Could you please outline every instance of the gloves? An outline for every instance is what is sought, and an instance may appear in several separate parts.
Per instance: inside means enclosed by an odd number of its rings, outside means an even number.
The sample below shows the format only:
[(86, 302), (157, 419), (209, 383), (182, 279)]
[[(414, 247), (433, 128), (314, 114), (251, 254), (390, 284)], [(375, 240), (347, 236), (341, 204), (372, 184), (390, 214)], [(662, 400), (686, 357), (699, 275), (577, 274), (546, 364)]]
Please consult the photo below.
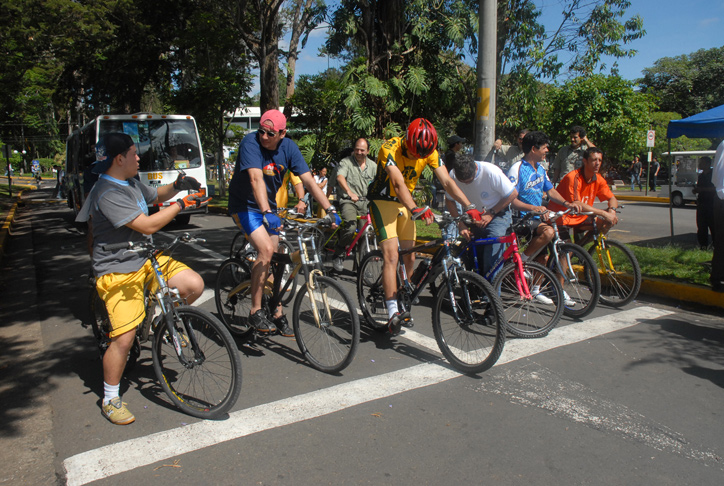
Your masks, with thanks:
[(330, 205), (326, 210), (327, 214), (325, 217), (329, 222), (338, 226), (341, 225), (342, 221), (340, 217), (337, 213), (336, 209), (334, 206)]
[(416, 207), (411, 211), (412, 215), (412, 220), (416, 220), (421, 218), (425, 220), (429, 218), (434, 218), (434, 214), (429, 208), (429, 206), (423, 207), (425, 208)]
[[(201, 191), (196, 193), (190, 194), (183, 198), (177, 199), (177, 203), (181, 208), (182, 210), (188, 207), (192, 207), (197, 208), (201, 207), (206, 206), (211, 199), (211, 197), (206, 195), (205, 191)], [(195, 181), (195, 179), (189, 178), (191, 179)]]
[(173, 188), (178, 191), (187, 190), (192, 190), (197, 191), (201, 188), (201, 184), (194, 178), (186, 175), (181, 172), (176, 180), (173, 184)]
[(475, 208), (475, 205), (472, 204), (466, 208), (466, 214), (471, 217), (474, 222), (479, 222), (481, 221), (482, 213)]
[(265, 212), (263, 216), (263, 223), (267, 229), (271, 229), (274, 230), (281, 227), (281, 219), (273, 212), (270, 210)]

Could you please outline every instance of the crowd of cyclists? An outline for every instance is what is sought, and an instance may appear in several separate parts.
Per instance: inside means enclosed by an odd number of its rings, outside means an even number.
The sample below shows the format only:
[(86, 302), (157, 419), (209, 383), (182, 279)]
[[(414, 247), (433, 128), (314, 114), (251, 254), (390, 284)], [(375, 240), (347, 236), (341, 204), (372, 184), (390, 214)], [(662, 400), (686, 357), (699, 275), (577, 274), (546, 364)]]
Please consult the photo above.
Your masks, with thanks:
[[(416, 219), (431, 224), (435, 216), (430, 207), (418, 205), (412, 195), (425, 167), (430, 167), (446, 196), (446, 208), (455, 216), (466, 212), (471, 225), (459, 224), (460, 233), (465, 239), (505, 235), (511, 224), (513, 212), (539, 211), (529, 228), (531, 239), (521, 258), (542, 261), (547, 257), (542, 251), (553, 236), (542, 199), (547, 198), (550, 209), (573, 208), (578, 212), (591, 212), (592, 216), (567, 215), (564, 224), (576, 232), (586, 230), (596, 223), (603, 232), (618, 222), (615, 210), (619, 205), (600, 174), (602, 154), (575, 126), (571, 131), (571, 145), (556, 168), (557, 189), (548, 175), (546, 161), (550, 148), (549, 136), (539, 131), (520, 130), (517, 145), (502, 154), (498, 140), (489, 158), (493, 162), (478, 161), (457, 150), (452, 157), (440, 157), (438, 133), (431, 122), (421, 117), (410, 122), (404, 136), (385, 140), (375, 160), (368, 157), (369, 145), (365, 138), (356, 139), (353, 153), (341, 161), (332, 174), (331, 184), (337, 188), (336, 209), (305, 161), (297, 145), (286, 136), (286, 117), (277, 109), (263, 113), (258, 131), (246, 135), (241, 141), (229, 188), (229, 215), (258, 252), (251, 269), (251, 303), (249, 321), (260, 333), (294, 337), (281, 305), (269, 316), (262, 309), (262, 295), (271, 260), (278, 246), (282, 222), (276, 211), (287, 206), (286, 188), (290, 180), (300, 201), (295, 208), (303, 211), (310, 202), (302, 203), (304, 189), (318, 204), (333, 227), (344, 224), (340, 249), (353, 237), (357, 216), (369, 213), (384, 260), (382, 274), (389, 333), (393, 335), (414, 324), (409, 313), (398, 311), (397, 282), (398, 250), (412, 248), (416, 240)], [(105, 245), (122, 241), (143, 241), (173, 219), (186, 205), (205, 206), (209, 200), (195, 179), (180, 174), (175, 183), (151, 189), (134, 179), (139, 169), (135, 146), (130, 136), (118, 133), (106, 135), (97, 145), (97, 161), (92, 171), (100, 175), (77, 219), (84, 222), (92, 218), (93, 268), (100, 297), (105, 302), (113, 329), (110, 345), (103, 358), (104, 394), (101, 407), (103, 415), (114, 424), (127, 424), (136, 420), (119, 395), (119, 384), (137, 324), (144, 319), (143, 288), (151, 278), (149, 263), (136, 253), (106, 250)], [(170, 286), (176, 287), (189, 304), (199, 297), (205, 285), (199, 274), (184, 265), (169, 259), (162, 265)], [(484, 263), (493, 262), (502, 251), (501, 245), (485, 246), (481, 258)], [(149, 215), (148, 205), (176, 198), (181, 190), (188, 193), (157, 213)], [(414, 253), (408, 253), (403, 262), (408, 274), (413, 274)], [(342, 269), (342, 252), (337, 252), (333, 261), (334, 269)], [(595, 198), (608, 204), (606, 211), (592, 207)], [(452, 135), (453, 146), (461, 144), (462, 138)], [(544, 303), (548, 297), (539, 293), (533, 297)]]

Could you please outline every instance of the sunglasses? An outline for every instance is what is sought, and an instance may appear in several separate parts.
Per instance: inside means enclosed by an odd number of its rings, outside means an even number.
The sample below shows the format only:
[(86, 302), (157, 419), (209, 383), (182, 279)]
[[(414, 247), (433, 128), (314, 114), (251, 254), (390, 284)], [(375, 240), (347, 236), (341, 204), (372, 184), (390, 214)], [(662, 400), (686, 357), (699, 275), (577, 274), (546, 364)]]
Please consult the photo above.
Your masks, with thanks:
[(268, 131), (261, 128), (260, 129), (259, 127), (258, 132), (261, 136), (265, 135), (271, 138), (276, 136), (277, 134), (282, 132), (283, 130), (278, 131), (280, 132)]

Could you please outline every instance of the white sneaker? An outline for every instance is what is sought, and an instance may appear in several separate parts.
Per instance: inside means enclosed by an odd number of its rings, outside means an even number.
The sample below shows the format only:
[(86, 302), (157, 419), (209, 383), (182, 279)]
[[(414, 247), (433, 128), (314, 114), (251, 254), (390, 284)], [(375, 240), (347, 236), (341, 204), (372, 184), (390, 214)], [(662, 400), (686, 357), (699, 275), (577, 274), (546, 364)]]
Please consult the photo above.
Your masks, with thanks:
[(540, 285), (535, 285), (531, 287), (531, 296), (537, 301), (545, 305), (552, 305), (554, 304), (553, 300), (544, 295), (540, 293)]
[(563, 291), (563, 297), (564, 305), (567, 307), (571, 308), (575, 306), (577, 302), (573, 300), (566, 291)]
[(339, 272), (343, 272), (344, 270), (343, 262), (343, 258), (339, 257), (333, 260), (333, 267), (335, 271)]

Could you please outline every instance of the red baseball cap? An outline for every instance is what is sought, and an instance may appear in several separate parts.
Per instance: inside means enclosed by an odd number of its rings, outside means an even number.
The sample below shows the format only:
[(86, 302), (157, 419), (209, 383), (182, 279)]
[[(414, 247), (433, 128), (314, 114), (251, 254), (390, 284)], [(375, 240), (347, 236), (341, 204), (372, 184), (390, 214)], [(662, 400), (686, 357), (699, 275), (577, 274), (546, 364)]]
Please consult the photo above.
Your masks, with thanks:
[(286, 119), (282, 112), (276, 109), (272, 109), (267, 111), (262, 115), (260, 123), (262, 125), (266, 124), (271, 123), (273, 129), (278, 131), (286, 129)]

